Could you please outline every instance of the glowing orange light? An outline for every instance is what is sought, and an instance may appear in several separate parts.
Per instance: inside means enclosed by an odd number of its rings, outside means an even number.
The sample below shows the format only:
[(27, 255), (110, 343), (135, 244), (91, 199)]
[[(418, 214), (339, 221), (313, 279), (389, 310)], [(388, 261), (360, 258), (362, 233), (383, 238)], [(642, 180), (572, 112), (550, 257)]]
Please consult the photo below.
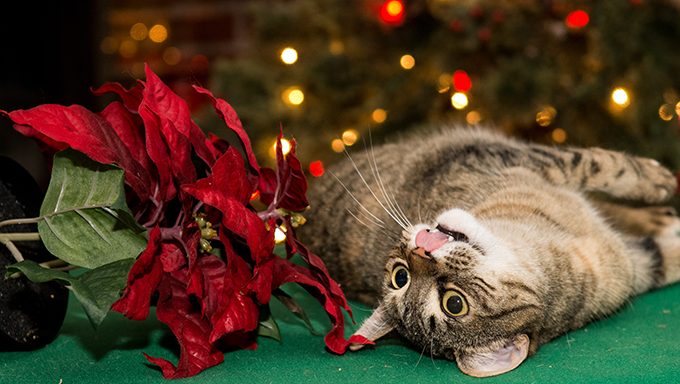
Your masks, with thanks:
[(256, 191), (252, 193), (250, 197), (250, 201), (252, 201), (260, 198), (260, 194), (259, 190), (256, 190)]
[(579, 29), (585, 27), (589, 22), (589, 17), (588, 13), (582, 10), (577, 10), (569, 13), (565, 20), (565, 24), (570, 28), (575, 29)]
[(397, 25), (401, 24), (404, 20), (405, 16), (405, 12), (404, 5), (402, 0), (387, 0), (380, 6), (379, 16), (382, 21), (387, 24)]
[(311, 175), (315, 177), (319, 177), (323, 175), (325, 172), (324, 166), (322, 162), (323, 161), (318, 160), (310, 163), (309, 167), (309, 171)]
[(462, 70), (456, 70), (453, 75), (453, 84), (456, 91), (462, 92), (466, 92), (470, 90), (472, 86), (472, 83), (470, 78), (466, 71)]

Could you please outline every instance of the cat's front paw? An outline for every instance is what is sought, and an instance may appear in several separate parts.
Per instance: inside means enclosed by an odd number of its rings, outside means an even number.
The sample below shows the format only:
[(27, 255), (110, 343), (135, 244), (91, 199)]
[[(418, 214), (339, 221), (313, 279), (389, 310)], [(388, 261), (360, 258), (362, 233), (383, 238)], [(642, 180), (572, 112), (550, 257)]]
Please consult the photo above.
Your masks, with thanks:
[(636, 160), (639, 167), (639, 176), (641, 180), (638, 191), (640, 199), (648, 203), (659, 203), (669, 200), (677, 190), (677, 180), (674, 174), (655, 160), (646, 158), (637, 158)]

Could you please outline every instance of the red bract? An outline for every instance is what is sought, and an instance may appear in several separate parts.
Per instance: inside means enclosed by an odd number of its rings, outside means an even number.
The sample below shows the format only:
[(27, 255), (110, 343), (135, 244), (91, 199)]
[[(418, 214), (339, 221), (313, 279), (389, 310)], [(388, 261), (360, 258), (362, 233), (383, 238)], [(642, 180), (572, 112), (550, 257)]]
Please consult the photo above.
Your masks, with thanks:
[[(259, 167), (246, 132), (232, 107), (203, 88), (193, 87), (198, 94), (209, 99), (218, 115), (237, 136), (246, 159), (226, 141), (213, 135), (207, 138), (191, 118), (187, 102), (171, 91), (147, 66), (145, 79), (128, 90), (119, 84), (107, 84), (95, 90), (94, 94), (115, 93), (123, 102), (111, 102), (100, 114), (78, 106), (41, 105), (32, 109), (2, 112), (15, 122), (17, 130), (40, 141), (54, 151), (72, 147), (99, 162), (116, 164), (125, 171), (129, 205), (139, 223), (150, 230), (147, 248), (140, 255), (130, 271), (126, 288), (112, 308), (131, 319), (139, 320), (147, 317), (153, 298), (157, 297), (156, 312), (158, 319), (170, 328), (180, 344), (180, 356), (177, 366), (163, 359), (146, 356), (149, 361), (159, 366), (167, 378), (188, 377), (224, 360), (220, 347), (254, 348), (260, 308), (268, 304), (273, 291), (283, 284), (293, 282), (301, 284), (323, 305), (334, 326), (324, 340), (331, 351), (342, 354), (348, 346), (343, 334), (344, 326), (343, 309), (351, 313), (340, 287), (329, 275), (322, 261), (295, 238), (290, 215), (307, 207), (307, 183), (299, 161), (295, 155), (295, 141), (289, 154), (284, 155), (278, 145), (276, 170)], [(274, 228), (285, 224), (287, 228), (286, 258), (274, 254)], [(256, 212), (249, 199), (258, 189), (267, 208), (262, 212)], [(299, 254), (307, 267), (293, 264), (290, 260), (294, 252)]]

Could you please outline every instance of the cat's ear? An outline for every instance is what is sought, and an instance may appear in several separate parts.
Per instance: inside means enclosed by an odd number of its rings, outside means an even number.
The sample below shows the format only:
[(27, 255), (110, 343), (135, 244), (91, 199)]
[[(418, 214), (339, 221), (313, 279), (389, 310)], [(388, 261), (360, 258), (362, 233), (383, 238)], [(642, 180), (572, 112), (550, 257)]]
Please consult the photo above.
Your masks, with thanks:
[(493, 376), (508, 372), (521, 364), (526, 358), (528, 354), (530, 342), (529, 337), (525, 334), (520, 334), (511, 339), (502, 347), (497, 350), (477, 353), (468, 353), (466, 352), (456, 353), (456, 357), (457, 365), (463, 373), (476, 377), (484, 377)]
[[(394, 326), (388, 321), (383, 304), (382, 304), (377, 307), (369, 318), (364, 321), (359, 329), (353, 335), (359, 335), (371, 341), (375, 341), (388, 333), (394, 329)], [(349, 346), (351, 351), (356, 351), (362, 348), (365, 344), (354, 343)]]

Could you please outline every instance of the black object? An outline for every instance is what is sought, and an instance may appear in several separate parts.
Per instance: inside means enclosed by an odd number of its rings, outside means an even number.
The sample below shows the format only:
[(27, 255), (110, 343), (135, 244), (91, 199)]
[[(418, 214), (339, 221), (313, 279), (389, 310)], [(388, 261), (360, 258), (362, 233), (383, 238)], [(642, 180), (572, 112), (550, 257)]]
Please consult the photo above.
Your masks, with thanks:
[[(68, 301), (68, 290), (56, 282), (34, 283), (22, 276), (18, 278), (5, 278), (5, 266), (16, 262), (13, 256), (4, 245), (0, 245), (0, 351), (33, 350), (44, 346), (54, 340), (63, 323)], [(0, 155), (0, 221), (10, 219), (39, 216), (39, 209), (44, 195), (31, 175), (20, 164), (9, 158)], [(54, 259), (39, 241), (14, 243), (21, 252), (24, 258), (38, 262)], [(35, 224), (0, 227), (0, 232), (36, 232), (37, 228)]]

